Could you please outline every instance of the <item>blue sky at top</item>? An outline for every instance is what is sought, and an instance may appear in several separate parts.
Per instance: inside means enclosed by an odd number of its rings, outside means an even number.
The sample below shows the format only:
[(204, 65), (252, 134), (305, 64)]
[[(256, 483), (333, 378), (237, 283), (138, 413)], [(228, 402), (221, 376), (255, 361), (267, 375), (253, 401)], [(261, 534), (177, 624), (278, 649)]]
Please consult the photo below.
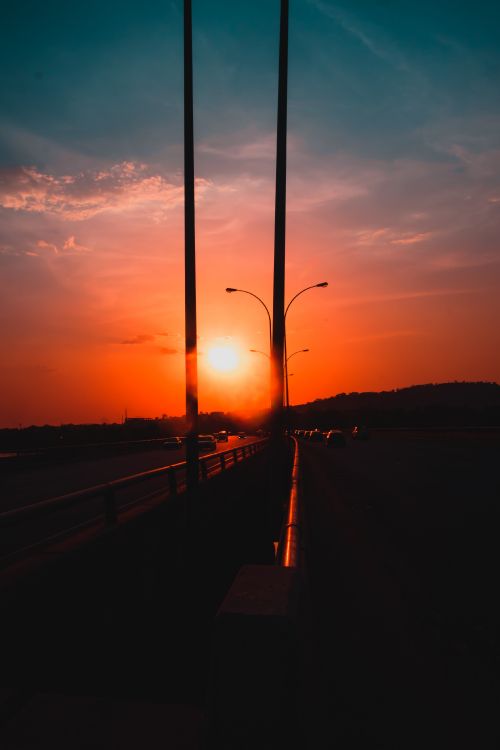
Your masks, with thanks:
[[(500, 104), (499, 6), (495, 3), (449, 2), (329, 2), (325, 0), (292, 0), (290, 27), (290, 130), (305, 136), (312, 151), (349, 151), (381, 157), (432, 151), (429, 130), (455, 126), (458, 118), (465, 120), (459, 136), (468, 141), (474, 138), (472, 122), (498, 115)], [(3, 12), (1, 58), (3, 145), (0, 153), (3, 163), (28, 157), (41, 163), (50, 156), (41, 152), (11, 136), (17, 130), (34, 133), (90, 157), (113, 159), (158, 157), (169, 146), (181, 142), (182, 50), (182, 7), (180, 2), (104, 2), (68, 3), (50, 2), (15, 4)], [(274, 127), (275, 111), (278, 4), (264, 0), (238, 2), (194, 0), (196, 133), (199, 140), (244, 134), (246, 126), (269, 133)], [(496, 137), (494, 132), (486, 132), (483, 139)]]

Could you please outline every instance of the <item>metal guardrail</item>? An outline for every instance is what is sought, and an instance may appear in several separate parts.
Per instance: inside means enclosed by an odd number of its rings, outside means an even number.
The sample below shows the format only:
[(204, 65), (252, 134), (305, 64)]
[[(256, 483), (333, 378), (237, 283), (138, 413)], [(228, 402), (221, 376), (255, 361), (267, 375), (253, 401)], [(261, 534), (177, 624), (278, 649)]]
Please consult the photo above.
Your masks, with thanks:
[(61, 458), (72, 457), (76, 454), (83, 454), (95, 451), (124, 451), (136, 448), (140, 449), (159, 446), (170, 436), (164, 436), (159, 438), (135, 439), (94, 443), (74, 443), (55, 444), (43, 446), (24, 446), (10, 449), (3, 447), (2, 452), (9, 455), (9, 459), (34, 458)]
[(284, 567), (298, 567), (300, 554), (300, 527), (299, 504), (298, 482), (299, 474), (299, 452), (298, 441), (293, 435), (291, 438), (294, 444), (294, 453), (291, 484), (287, 516), (281, 534), (280, 547), (278, 551), (278, 562)]
[[(106, 527), (112, 527), (117, 524), (120, 512), (128, 509), (156, 496), (163, 495), (175, 496), (185, 490), (186, 461), (178, 463), (146, 471), (42, 501), (0, 513), (0, 528), (16, 526), (33, 520), (42, 519), (59, 510), (70, 508), (91, 499), (102, 497), (104, 502), (101, 514), (78, 525), (50, 537), (52, 541), (72, 531), (82, 528), (103, 519)], [(267, 439), (261, 439), (254, 442), (222, 451), (210, 453), (199, 458), (199, 480), (204, 481), (262, 450), (267, 443)], [(117, 492), (162, 475), (167, 478), (166, 486), (119, 506), (117, 502)], [(47, 542), (47, 537), (24, 549), (32, 549)]]

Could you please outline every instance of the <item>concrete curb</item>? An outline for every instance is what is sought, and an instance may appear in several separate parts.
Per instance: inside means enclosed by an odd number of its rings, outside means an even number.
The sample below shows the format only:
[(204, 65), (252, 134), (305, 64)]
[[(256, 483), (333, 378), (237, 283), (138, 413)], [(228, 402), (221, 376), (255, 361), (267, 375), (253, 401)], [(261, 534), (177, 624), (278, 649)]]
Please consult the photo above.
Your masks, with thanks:
[(209, 689), (209, 747), (240, 749), (276, 747), (293, 747), (298, 733), (296, 703), (297, 685), (298, 621), (300, 590), (300, 577), (297, 569), (263, 565), (247, 565), (241, 568), (217, 614), (214, 625), (212, 671)]

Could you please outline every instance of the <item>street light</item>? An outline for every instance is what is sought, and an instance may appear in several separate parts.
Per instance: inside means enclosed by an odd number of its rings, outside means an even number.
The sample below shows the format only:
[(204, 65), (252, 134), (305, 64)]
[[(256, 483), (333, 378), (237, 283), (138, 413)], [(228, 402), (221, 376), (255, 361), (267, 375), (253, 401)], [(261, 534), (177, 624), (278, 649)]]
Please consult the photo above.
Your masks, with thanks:
[(230, 293), (239, 292), (247, 294), (257, 299), (264, 308), (266, 312), (268, 318), (269, 328), (269, 342), (270, 352), (269, 356), (270, 362), (270, 371), (269, 375), (270, 379), (270, 391), (271, 407), (272, 405), (272, 370), (271, 363), (272, 341), (272, 327), (271, 316), (269, 310), (267, 306), (262, 299), (255, 294), (247, 290), (237, 288), (227, 287), (225, 292)]
[(328, 286), (328, 282), (324, 281), (322, 282), (308, 286), (300, 291), (292, 297), (285, 310), (284, 317), (284, 343), (285, 365), (285, 381), (286, 393), (287, 409), (289, 409), (288, 388), (288, 368), (287, 364), (288, 360), (287, 355), (287, 348), (286, 325), (286, 317), (289, 309), (293, 302), (302, 294), (307, 291), (311, 289), (318, 288), (325, 288)]
[(297, 354), (299, 353), (303, 353), (311, 351), (310, 350), (306, 348), (307, 349), (298, 350), (294, 352), (289, 356), (287, 357), (287, 361)]
[(324, 281), (326, 282), (321, 282), (307, 287), (298, 292), (290, 301), (287, 306), (285, 310), (284, 316), (286, 319), (287, 312), (291, 305), (297, 297), (304, 293), (304, 292), (314, 288), (325, 288), (328, 286), (328, 282)]
[(259, 353), (265, 356), (265, 357), (270, 358), (270, 355), (260, 350), (250, 349), (249, 351), (253, 353)]
[(287, 363), (292, 357), (299, 353), (305, 353), (310, 351), (307, 347), (306, 349), (298, 350), (294, 352), (286, 358), (285, 365), (285, 375), (286, 397), (286, 407), (288, 411), (290, 406), (289, 399), (289, 394), (288, 379), (291, 375), (291, 373), (288, 373), (288, 367)]
[[(286, 327), (286, 317), (289, 309), (292, 304), (300, 295), (309, 290), (315, 288), (326, 288), (328, 284), (327, 280), (319, 283), (309, 286), (301, 290), (292, 297), (285, 310), (283, 318), (284, 326), (284, 374), (286, 394), (286, 400), (287, 406), (289, 406), (288, 391), (288, 370), (287, 363), (289, 358), (294, 355), (287, 356)], [(250, 291), (237, 288), (228, 287), (225, 292), (229, 293), (240, 292), (248, 294), (258, 300), (265, 309), (268, 317), (269, 325), (270, 349), (272, 353), (272, 325), (270, 313), (268, 308), (262, 299)], [(265, 354), (257, 350), (251, 349), (250, 351)], [(271, 394), (273, 392), (271, 383)], [(309, 350), (299, 350), (300, 352)], [(293, 354), (300, 353), (295, 351)]]
[(270, 352), (272, 347), (272, 329), (271, 316), (268, 308), (262, 299), (255, 294), (247, 290), (237, 288), (233, 288), (229, 287), (225, 289), (227, 293), (231, 293), (238, 292), (245, 293), (253, 297), (259, 301), (265, 309), (268, 318), (269, 326), (269, 332)]
[[(288, 384), (286, 380), (286, 387), (285, 404), (288, 408), (289, 404)], [(270, 359), (270, 356), (264, 352), (260, 350), (250, 349), (249, 351), (253, 353), (259, 353)], [(309, 352), (309, 349), (304, 349), (302, 350), (298, 350), (292, 354), (287, 358), (287, 361), (296, 354), (301, 353)], [(286, 377), (291, 377), (294, 373), (288, 373)]]

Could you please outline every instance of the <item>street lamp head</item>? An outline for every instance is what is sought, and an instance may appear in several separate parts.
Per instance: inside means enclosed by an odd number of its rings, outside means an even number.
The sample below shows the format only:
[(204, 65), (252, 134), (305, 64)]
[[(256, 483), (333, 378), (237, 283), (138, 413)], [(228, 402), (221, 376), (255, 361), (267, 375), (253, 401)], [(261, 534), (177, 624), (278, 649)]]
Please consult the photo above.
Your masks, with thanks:
[(302, 352), (309, 352), (309, 349), (307, 348), (305, 349), (303, 349)]
[(228, 293), (237, 292), (238, 290), (239, 289), (229, 287), (224, 290)]
[(326, 282), (322, 282), (315, 285), (317, 286), (315, 287), (324, 288), (328, 286), (328, 282), (324, 281)]

